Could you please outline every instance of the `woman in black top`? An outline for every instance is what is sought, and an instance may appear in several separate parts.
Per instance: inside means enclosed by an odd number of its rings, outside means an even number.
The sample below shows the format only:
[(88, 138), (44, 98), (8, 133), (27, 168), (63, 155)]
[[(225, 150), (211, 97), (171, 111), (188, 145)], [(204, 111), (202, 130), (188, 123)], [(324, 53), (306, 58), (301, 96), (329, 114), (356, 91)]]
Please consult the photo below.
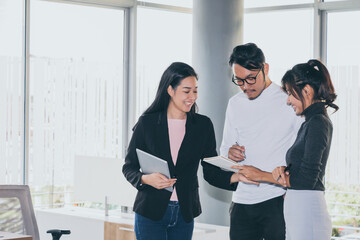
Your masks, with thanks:
[[(123, 173), (127, 179), (138, 191), (133, 208), (135, 212), (135, 231), (137, 240), (191, 240), (193, 231), (194, 220), (201, 212), (200, 199), (199, 199), (197, 175), (200, 159), (217, 155), (214, 129), (211, 121), (208, 117), (196, 113), (197, 85), (197, 75), (192, 67), (184, 63), (176, 62), (170, 65), (162, 75), (154, 102), (140, 117), (136, 125), (131, 139), (123, 168)], [(136, 150), (137, 148), (156, 156), (168, 162), (171, 178), (169, 179), (159, 173), (145, 174), (141, 172)], [(165, 188), (174, 186), (174, 192), (169, 192)]]
[(332, 123), (327, 114), (327, 107), (331, 107), (338, 111), (338, 106), (332, 102), (337, 98), (327, 69), (319, 60), (309, 60), (307, 63), (299, 64), (295, 66), (285, 74), (282, 80), (282, 87), (288, 94), (287, 102), (293, 107), (296, 114), (301, 115), (305, 117), (305, 121), (299, 130), (296, 140), (286, 155), (287, 169), (283, 166), (273, 170), (273, 177), (280, 184), (288, 188), (285, 198), (284, 205), (284, 214), (286, 226), (286, 240), (329, 240), (331, 237), (331, 223), (324, 197), (324, 179), (326, 164), (328, 159), (330, 148), (333, 128)]

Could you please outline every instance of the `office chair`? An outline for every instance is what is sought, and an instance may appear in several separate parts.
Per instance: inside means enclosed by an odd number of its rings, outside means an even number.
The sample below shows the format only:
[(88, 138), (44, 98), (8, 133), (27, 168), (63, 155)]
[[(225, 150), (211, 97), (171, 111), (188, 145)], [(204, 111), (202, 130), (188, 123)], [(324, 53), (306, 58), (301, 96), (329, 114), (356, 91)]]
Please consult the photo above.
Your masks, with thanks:
[[(33, 236), (33, 240), (40, 240), (38, 228), (37, 223), (35, 216), (30, 193), (30, 188), (26, 185), (0, 185), (0, 231), (29, 235)], [(53, 240), (59, 240), (62, 234), (70, 234), (70, 230), (61, 230), (53, 229), (46, 232), (52, 234)]]

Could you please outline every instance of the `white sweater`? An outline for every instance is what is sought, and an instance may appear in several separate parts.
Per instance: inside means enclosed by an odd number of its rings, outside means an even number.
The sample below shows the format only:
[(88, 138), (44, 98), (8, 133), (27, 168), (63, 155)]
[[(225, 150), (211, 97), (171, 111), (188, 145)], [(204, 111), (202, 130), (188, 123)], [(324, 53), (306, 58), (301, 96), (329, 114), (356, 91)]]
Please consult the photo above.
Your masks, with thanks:
[[(272, 83), (262, 92), (260, 96), (253, 100), (249, 100), (245, 94), (241, 92), (232, 97), (229, 101), (227, 109), (223, 135), (223, 140), (220, 149), (221, 155), (228, 156), (228, 150), (236, 142), (245, 146), (246, 161), (241, 162), (245, 165), (251, 165), (265, 171), (270, 172), (278, 166), (286, 166), (285, 158), (286, 152), (293, 143), (303, 119), (297, 116), (291, 107), (286, 102), (287, 96), (278, 85)], [(277, 185), (266, 183), (262, 183), (258, 186), (253, 184), (247, 184), (239, 181), (237, 189), (234, 193), (232, 199), (234, 203), (249, 204), (253, 204), (262, 202), (284, 194), (285, 190), (281, 187)]]

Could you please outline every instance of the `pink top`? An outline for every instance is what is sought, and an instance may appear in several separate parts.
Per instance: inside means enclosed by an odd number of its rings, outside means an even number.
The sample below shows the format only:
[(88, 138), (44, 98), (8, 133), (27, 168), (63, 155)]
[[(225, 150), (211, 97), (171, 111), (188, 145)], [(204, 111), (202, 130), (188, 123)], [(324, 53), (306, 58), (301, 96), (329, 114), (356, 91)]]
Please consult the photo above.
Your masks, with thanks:
[[(169, 137), (171, 154), (174, 165), (176, 165), (179, 150), (182, 142), (185, 135), (185, 131), (186, 119), (168, 119), (168, 123)], [(177, 194), (176, 195), (176, 190), (174, 187), (174, 191), (172, 193), (170, 200), (173, 201), (178, 201)]]

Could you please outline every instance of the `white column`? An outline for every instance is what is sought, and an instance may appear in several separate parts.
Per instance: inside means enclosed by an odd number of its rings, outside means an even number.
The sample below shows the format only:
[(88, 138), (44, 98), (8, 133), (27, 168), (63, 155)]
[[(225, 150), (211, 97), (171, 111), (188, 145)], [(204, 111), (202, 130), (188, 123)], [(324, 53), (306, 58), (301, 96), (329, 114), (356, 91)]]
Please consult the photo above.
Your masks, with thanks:
[[(229, 98), (239, 90), (231, 81), (231, 69), (228, 64), (229, 58), (233, 48), (237, 45), (242, 44), (243, 12), (243, 0), (194, 0), (193, 11), (193, 61), (192, 65), (199, 75), (199, 80), (198, 84), (199, 90), (198, 101), (199, 109), (199, 113), (209, 116), (214, 124), (217, 143), (218, 154), (221, 142), (226, 108)], [(231, 201), (232, 192), (218, 189), (209, 185), (202, 177), (202, 169), (201, 166), (199, 171), (200, 187), (200, 197), (203, 213), (197, 218), (197, 222), (224, 225), (229, 225), (229, 216), (228, 211)]]

